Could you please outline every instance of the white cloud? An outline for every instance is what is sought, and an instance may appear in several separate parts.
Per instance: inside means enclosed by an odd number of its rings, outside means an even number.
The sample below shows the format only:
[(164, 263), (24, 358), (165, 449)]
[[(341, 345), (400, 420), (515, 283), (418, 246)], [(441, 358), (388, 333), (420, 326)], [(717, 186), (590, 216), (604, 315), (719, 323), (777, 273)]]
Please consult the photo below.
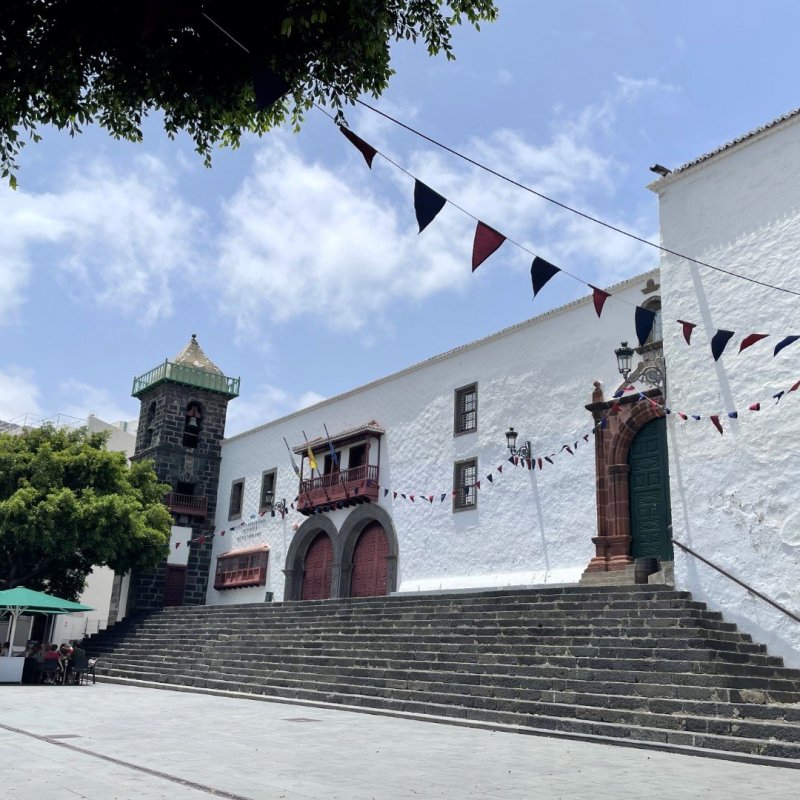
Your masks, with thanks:
[(43, 413), (40, 401), (41, 393), (35, 382), (32, 371), (11, 366), (0, 371), (0, 421), (13, 421), (21, 424), (24, 420), (20, 418), (28, 414), (38, 419)]
[(108, 390), (101, 388), (71, 378), (62, 382), (58, 387), (56, 395), (58, 399), (60, 413), (80, 419), (86, 419), (91, 413), (102, 420), (110, 423), (122, 420), (130, 420), (137, 417), (138, 412), (135, 406), (125, 407), (121, 406)]
[(232, 436), (254, 427), (276, 419), (324, 400), (324, 396), (312, 391), (307, 391), (297, 397), (278, 387), (267, 384), (261, 384), (246, 398), (239, 397), (229, 405), (226, 424), (226, 436)]
[(61, 187), (50, 193), (0, 190), (0, 217), (5, 222), (0, 230), (0, 247), (4, 255), (0, 265), (0, 281), (5, 291), (0, 296), (0, 318), (13, 319), (23, 300), (33, 267), (32, 248), (46, 246), (55, 266), (68, 273), (70, 290), (88, 301), (149, 322), (168, 316), (172, 310), (170, 278), (195, 264), (200, 212), (179, 197), (167, 167), (154, 157), (140, 157), (129, 171), (121, 171), (99, 160), (61, 177)]

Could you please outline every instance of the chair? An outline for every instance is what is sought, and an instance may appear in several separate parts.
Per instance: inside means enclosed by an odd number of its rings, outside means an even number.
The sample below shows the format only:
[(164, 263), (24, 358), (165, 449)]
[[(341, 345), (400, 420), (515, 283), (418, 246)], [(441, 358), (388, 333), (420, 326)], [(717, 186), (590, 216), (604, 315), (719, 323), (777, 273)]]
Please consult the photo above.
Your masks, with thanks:
[(93, 684), (96, 684), (96, 674), (95, 670), (97, 662), (100, 657), (88, 658), (88, 668), (86, 674), (86, 678), (87, 684), (89, 675), (91, 675)]
[(83, 681), (85, 676), (88, 684), (88, 675), (92, 669), (90, 666), (90, 661), (83, 650), (76, 650), (71, 658), (67, 669), (66, 682), (73, 681), (75, 685), (80, 685)]
[(56, 659), (48, 659), (43, 661), (41, 666), (40, 679), (43, 684), (52, 685), (57, 685), (61, 683), (62, 675), (59, 663)]

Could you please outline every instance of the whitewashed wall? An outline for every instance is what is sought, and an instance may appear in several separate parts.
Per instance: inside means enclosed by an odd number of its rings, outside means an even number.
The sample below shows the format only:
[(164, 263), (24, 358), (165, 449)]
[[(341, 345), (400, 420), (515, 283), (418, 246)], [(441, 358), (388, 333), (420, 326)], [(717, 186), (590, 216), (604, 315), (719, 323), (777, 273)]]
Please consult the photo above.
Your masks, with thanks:
[[(800, 378), (800, 343), (773, 358), (772, 352), (781, 335), (798, 333), (799, 297), (766, 289), (668, 256), (662, 263), (664, 334), (672, 409), (703, 415), (701, 423), (681, 424), (674, 414), (670, 419), (669, 440), (674, 537), (792, 610), (800, 612), (800, 395), (789, 394), (776, 405), (771, 396)], [(662, 242), (666, 247), (765, 281), (797, 289), (800, 285), (800, 122), (793, 118), (689, 169), (652, 184), (659, 195)], [(717, 573), (676, 549), (676, 581), (761, 640), (793, 666), (800, 666), (800, 626)], [(713, 362), (709, 341), (718, 328), (737, 332), (719, 362)], [(752, 331), (772, 335), (738, 355), (740, 339)], [(698, 323), (690, 348), (685, 345), (677, 318)], [(721, 437), (707, 417), (721, 412), (725, 433)], [(755, 401), (763, 402), (760, 413), (746, 410)], [(738, 409), (740, 420), (728, 420), (725, 414)]]
[[(236, 437), (223, 442), (216, 530), (230, 529), (227, 513), (231, 482), (245, 477), (243, 528), (214, 538), (213, 571), (218, 554), (259, 544), (270, 546), (267, 587), (217, 591), (209, 584), (208, 603), (262, 602), (267, 590), (278, 600), (283, 597), (285, 556), (296, 524), (306, 519), (294, 511), (286, 519), (257, 516), (262, 471), (277, 467), (276, 497), (295, 498), (298, 486), (282, 437), (294, 446), (302, 442), (302, 430), (311, 438), (324, 434), (323, 422), (332, 433), (375, 420), (388, 431), (382, 440), (380, 486), (411, 494), (437, 494), (433, 505), (418, 498), (414, 504), (381, 494), (380, 502), (392, 517), (399, 540), (398, 585), (401, 591), (576, 581), (594, 553), (591, 537), (596, 533), (594, 444), (581, 442), (575, 456), (557, 455), (555, 464), (535, 473), (508, 465), (504, 433), (511, 424), (520, 432), (518, 446), (530, 437), (536, 454), (547, 455), (591, 430), (591, 417), (584, 407), (590, 401), (593, 379), (604, 380), (612, 392), (620, 380), (613, 351), (621, 339), (634, 340), (633, 308), (610, 299), (599, 321), (589, 298), (580, 301)], [(454, 461), (477, 456), (481, 486), (477, 510), (452, 513), (451, 495)], [(478, 432), (453, 437), (454, 389), (478, 382)], [(638, 304), (651, 295), (641, 294), (649, 273), (613, 289), (616, 296)], [(339, 529), (351, 508), (328, 514)], [(492, 485), (483, 480), (490, 471), (496, 478)], [(437, 496), (446, 491), (444, 504)], [(503, 463), (503, 475), (495, 471)]]

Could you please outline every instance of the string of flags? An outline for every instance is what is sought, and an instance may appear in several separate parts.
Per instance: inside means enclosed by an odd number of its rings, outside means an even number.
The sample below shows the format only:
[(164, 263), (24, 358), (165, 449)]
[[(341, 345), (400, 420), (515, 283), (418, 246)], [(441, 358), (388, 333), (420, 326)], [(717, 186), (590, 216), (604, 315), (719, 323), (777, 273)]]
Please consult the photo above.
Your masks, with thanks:
[[(711, 340), (711, 349), (714, 360), (718, 361), (732, 338), (736, 335), (735, 331), (724, 329), (717, 329)], [(769, 333), (757, 333), (753, 332), (743, 337), (739, 345), (739, 354), (753, 345), (769, 337)], [(782, 350), (800, 339), (800, 335), (786, 335), (781, 334), (780, 339), (773, 348), (773, 357), (777, 356)], [(698, 324), (684, 320), (676, 320), (682, 327), (683, 336), (687, 345), (691, 345), (692, 334)]]

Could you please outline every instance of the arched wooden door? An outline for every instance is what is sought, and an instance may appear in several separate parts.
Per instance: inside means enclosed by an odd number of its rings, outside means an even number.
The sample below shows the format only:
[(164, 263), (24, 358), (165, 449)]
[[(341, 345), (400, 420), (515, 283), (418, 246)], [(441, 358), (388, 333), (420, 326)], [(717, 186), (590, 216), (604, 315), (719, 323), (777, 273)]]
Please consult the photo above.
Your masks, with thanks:
[(326, 533), (320, 532), (311, 543), (305, 556), (302, 595), (302, 600), (317, 600), (330, 598), (333, 561), (333, 549), (331, 540)]
[(368, 524), (360, 534), (353, 553), (350, 596), (355, 597), (361, 597), (387, 595), (387, 558), (389, 550), (387, 536), (382, 526), (377, 521)]
[(632, 441), (629, 452), (629, 495), (631, 546), (632, 558), (647, 557), (657, 557), (670, 562), (673, 558), (671, 539), (671, 518), (666, 434), (666, 419), (662, 417), (651, 420), (642, 427)]

